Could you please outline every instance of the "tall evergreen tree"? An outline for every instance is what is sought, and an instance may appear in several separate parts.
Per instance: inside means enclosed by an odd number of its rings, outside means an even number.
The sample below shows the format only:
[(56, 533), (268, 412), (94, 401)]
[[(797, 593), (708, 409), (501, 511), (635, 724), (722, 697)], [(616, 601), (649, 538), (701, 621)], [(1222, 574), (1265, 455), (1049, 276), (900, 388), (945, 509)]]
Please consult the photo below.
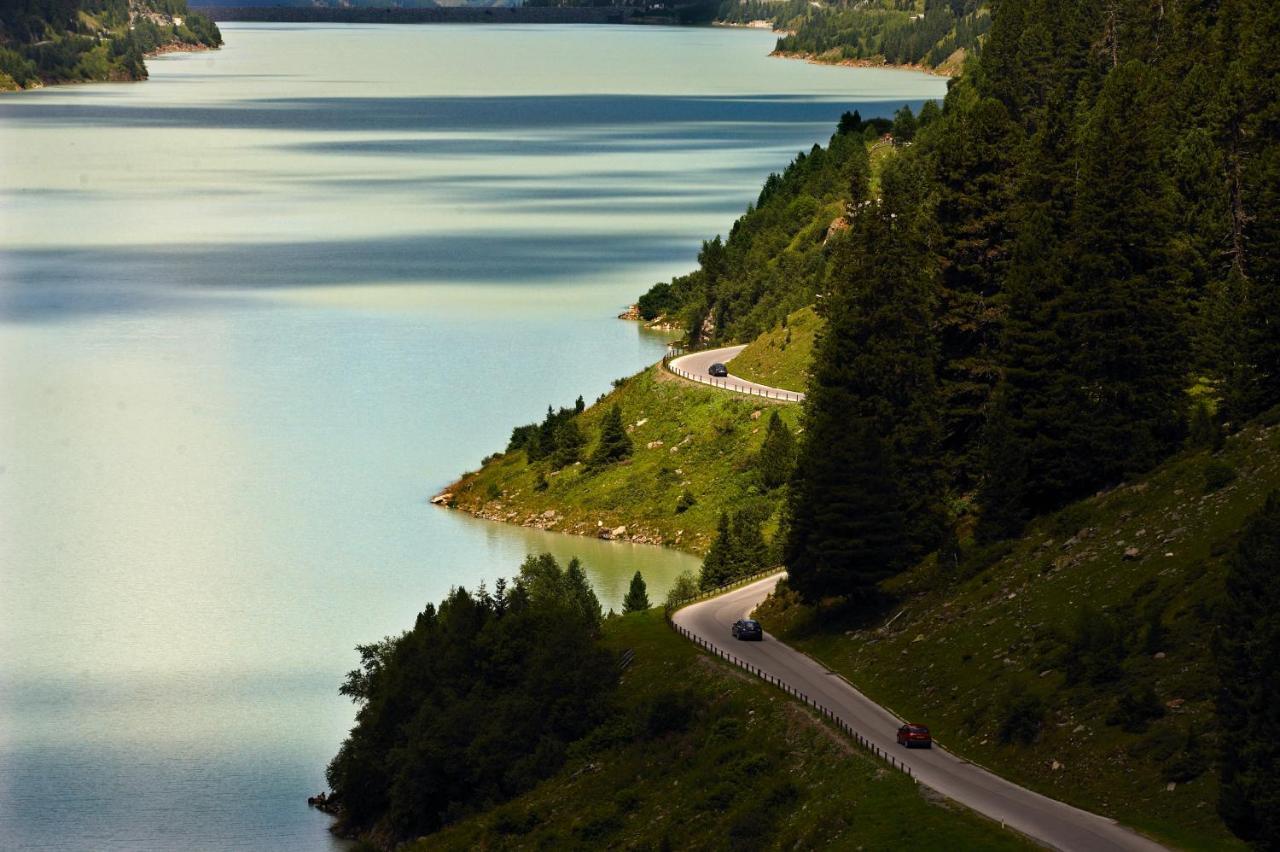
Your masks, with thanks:
[(1171, 262), (1176, 197), (1161, 160), (1169, 142), (1167, 116), (1152, 85), (1152, 70), (1134, 59), (1109, 74), (1082, 132), (1071, 242), (1073, 279), (1056, 317), (1067, 345), (1072, 373), (1080, 378), (1068, 449), (1079, 469), (1062, 477), (1065, 484), (1079, 482), (1085, 489), (1119, 476), (1149, 468), (1176, 446), (1185, 422), (1188, 355), (1177, 271)]
[(586, 441), (576, 419), (571, 417), (560, 423), (556, 429), (554, 439), (554, 449), (550, 457), (552, 468), (559, 469), (579, 461)]
[(735, 552), (737, 556), (737, 564), (732, 567), (735, 577), (748, 575), (761, 570), (767, 566), (769, 551), (763, 536), (760, 519), (751, 512), (746, 510), (735, 513), (731, 527)]
[(599, 468), (630, 456), (632, 449), (632, 443), (623, 426), (620, 407), (615, 403), (606, 413), (602, 421), (600, 437), (596, 447), (589, 460), (590, 467)]
[(795, 440), (789, 428), (782, 421), (775, 409), (769, 419), (765, 437), (757, 458), (757, 466), (764, 486), (769, 489), (774, 489), (784, 484), (789, 479), (795, 456)]
[[(1160, 163), (1168, 135), (1160, 105), (1152, 101), (1147, 67), (1131, 61), (1110, 74), (1080, 134), (1076, 180), (1063, 200), (1059, 182), (1037, 177), (1039, 187), (1031, 190), (1008, 279), (1010, 311), (1004, 347), (1005, 377), (1000, 428), (988, 430), (989, 439), (1003, 443), (986, 448), (982, 502), (994, 515), (984, 526), (987, 535), (1016, 533), (1013, 518), (1052, 509), (1130, 473), (1147, 469), (1176, 446), (1184, 424), (1188, 350), (1170, 251), (1173, 238), (1174, 194)], [(1010, 483), (1021, 478), (1022, 494), (1011, 493)]]
[(729, 514), (723, 510), (718, 522), (716, 535), (702, 564), (699, 581), (700, 587), (705, 590), (714, 588), (728, 582), (731, 578), (739, 559)]
[(1227, 417), (1238, 423), (1280, 401), (1280, 269), (1280, 60), (1275, 47), (1280, 35), (1280, 5), (1264, 0), (1224, 0), (1217, 29), (1229, 60), (1224, 77), (1221, 134), (1226, 150), (1227, 177), (1230, 188), (1232, 228), (1232, 273), (1242, 286), (1236, 289), (1242, 299), (1241, 326), (1236, 329), (1226, 397)]
[[(936, 381), (937, 347), (931, 320), (935, 311), (937, 282), (936, 255), (930, 250), (932, 199), (927, 174), (917, 158), (899, 157), (881, 174), (882, 198), (862, 204), (853, 213), (848, 236), (840, 242), (833, 260), (831, 290), (821, 307), (827, 323), (816, 349), (805, 421), (828, 416), (823, 410), (829, 403), (838, 410), (850, 405), (854, 417), (872, 420), (888, 454), (890, 468), (899, 481), (909, 521), (902, 544), (906, 558), (917, 558), (931, 549), (941, 532), (942, 481), (938, 464), (939, 399)], [(806, 424), (806, 434), (812, 441), (812, 428)]]
[(805, 437), (789, 494), (787, 538), (782, 551), (791, 586), (807, 600), (815, 601), (832, 596), (864, 601), (874, 598), (877, 584), (903, 567), (906, 516), (903, 497), (891, 466), (889, 455), (872, 419), (858, 416), (856, 400), (847, 392), (834, 389), (819, 392), (823, 399), (807, 412)]
[(637, 571), (632, 578), (628, 592), (623, 601), (623, 613), (644, 612), (650, 608), (650, 603), (647, 593), (647, 588), (640, 571)]
[(1220, 731), (1222, 774), (1218, 808), (1226, 824), (1241, 838), (1254, 842), (1259, 849), (1280, 849), (1280, 743), (1275, 733), (1280, 725), (1280, 585), (1275, 581), (1280, 559), (1280, 492), (1273, 492), (1246, 528), (1231, 559), (1226, 578), (1226, 592), (1214, 645), (1220, 688), (1216, 706)]
[(939, 301), (935, 321), (940, 351), (939, 383), (942, 411), (943, 452), (948, 473), (958, 491), (968, 491), (977, 475), (975, 457), (991, 395), (999, 377), (998, 350), (1005, 314), (1002, 280), (1012, 241), (1009, 207), (1012, 198), (1014, 154), (1021, 141), (1020, 129), (1010, 120), (1006, 107), (996, 98), (980, 98), (972, 85), (963, 79), (948, 91), (945, 111), (934, 130), (922, 138), (938, 189), (936, 219), (940, 235), (938, 250), (941, 262)]

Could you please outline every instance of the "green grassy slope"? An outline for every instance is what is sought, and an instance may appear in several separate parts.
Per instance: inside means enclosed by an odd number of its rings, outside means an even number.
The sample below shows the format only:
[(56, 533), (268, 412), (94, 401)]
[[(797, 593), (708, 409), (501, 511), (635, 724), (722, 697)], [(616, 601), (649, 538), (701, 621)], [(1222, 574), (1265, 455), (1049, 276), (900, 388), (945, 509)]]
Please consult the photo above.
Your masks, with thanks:
[(789, 314), (784, 324), (764, 333), (750, 343), (731, 363), (733, 374), (758, 383), (800, 392), (804, 392), (816, 336), (821, 326), (821, 321), (812, 307)]
[[(770, 602), (761, 612), (765, 623), (900, 714), (930, 724), (944, 745), (1032, 789), (1117, 818), (1185, 848), (1236, 848), (1216, 814), (1214, 699), (1216, 684), (1210, 657), (1212, 610), (1222, 588), (1225, 557), (1245, 519), (1280, 482), (1280, 426), (1254, 425), (1231, 439), (1219, 454), (1184, 453), (1139, 482), (1103, 493), (1034, 523), (1021, 540), (948, 568), (928, 563), (893, 582), (902, 600), (878, 627), (850, 632), (785, 599)], [(1037, 717), (1036, 704), (1043, 708), (1042, 725), (1028, 729), (1029, 742), (1018, 744), (1018, 721)], [(1127, 692), (1143, 699), (1133, 703), (1149, 713), (1125, 713), (1118, 699)]]
[[(629, 540), (664, 544), (703, 554), (713, 538), (720, 512), (727, 507), (740, 511), (754, 502), (775, 513), (780, 503), (780, 493), (764, 491), (750, 461), (763, 440), (767, 414), (775, 404), (793, 430), (798, 420), (799, 408), (732, 394), (687, 382), (656, 366), (630, 378), (580, 416), (580, 425), (588, 441), (588, 453), (598, 437), (602, 415), (615, 403), (619, 405), (634, 448), (632, 458), (592, 474), (583, 463), (553, 473), (544, 461), (530, 466), (523, 450), (502, 454), (448, 488), (454, 506), (483, 517), (585, 535), (626, 525)], [(684, 512), (677, 512), (677, 501), (686, 488), (697, 501)], [(547, 488), (539, 492), (535, 487), (540, 472), (546, 478)]]
[(879, 849), (1029, 849), (1031, 845), (980, 818), (924, 795), (913, 782), (858, 751), (822, 720), (780, 692), (700, 652), (664, 624), (659, 610), (608, 620), (605, 633), (611, 646), (635, 650), (635, 663), (625, 672), (617, 701), (632, 712), (579, 746), (559, 774), (513, 802), (466, 820), (419, 842), (413, 849), (720, 849), (738, 845), (770, 849), (856, 848)]

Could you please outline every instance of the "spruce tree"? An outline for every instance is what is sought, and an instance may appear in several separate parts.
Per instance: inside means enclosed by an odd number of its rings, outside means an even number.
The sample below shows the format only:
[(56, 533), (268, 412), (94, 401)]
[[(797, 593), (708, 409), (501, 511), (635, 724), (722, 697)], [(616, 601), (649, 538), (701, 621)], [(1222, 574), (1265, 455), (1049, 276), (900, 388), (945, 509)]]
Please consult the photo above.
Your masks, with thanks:
[(795, 456), (795, 440), (790, 430), (783, 421), (775, 409), (771, 414), (763, 443), (757, 457), (757, 466), (762, 482), (766, 488), (772, 490), (784, 484), (789, 479)]
[(624, 598), (623, 605), (623, 613), (641, 612), (650, 609), (650, 603), (647, 593), (647, 588), (640, 572), (638, 570), (632, 578), (628, 592)]
[(632, 443), (623, 426), (620, 407), (615, 403), (606, 413), (602, 421), (599, 441), (590, 458), (589, 464), (593, 468), (599, 468), (630, 456), (632, 449)]
[(699, 581), (700, 587), (704, 590), (715, 588), (728, 582), (739, 559), (728, 512), (721, 512), (715, 536), (702, 565)]
[(1229, 563), (1214, 650), (1220, 685), (1216, 704), (1221, 746), (1219, 812), (1233, 832), (1263, 849), (1275, 849), (1280, 833), (1280, 742), (1275, 735), (1280, 722), (1280, 589), (1275, 579), (1280, 560), (1280, 492), (1273, 492), (1246, 528)]
[(761, 570), (767, 566), (769, 551), (762, 534), (761, 521), (751, 511), (735, 512), (731, 527), (734, 549), (737, 558), (731, 569), (732, 580)]
[(586, 440), (575, 418), (570, 417), (559, 424), (555, 432), (554, 443), (554, 450), (549, 458), (553, 469), (559, 469), (579, 461)]
[(904, 566), (905, 517), (904, 502), (883, 440), (871, 418), (857, 416), (857, 401), (847, 392), (835, 389), (820, 391), (820, 400), (807, 412), (805, 437), (789, 494), (787, 537), (783, 551), (791, 587), (812, 603), (832, 595), (858, 601), (874, 600), (877, 584)]
[[(932, 235), (930, 187), (927, 174), (917, 159), (909, 155), (896, 158), (882, 173), (882, 199), (864, 204), (853, 212), (848, 237), (841, 241), (833, 259), (831, 288), (822, 305), (826, 325), (815, 351), (806, 418), (826, 418), (828, 404), (844, 410), (844, 419), (869, 418), (874, 424), (888, 454), (890, 468), (899, 480), (909, 522), (902, 544), (906, 561), (919, 557), (931, 550), (941, 532), (942, 479), (938, 463), (939, 427), (939, 399), (936, 381), (937, 347), (932, 325), (937, 293), (936, 258), (928, 248)], [(806, 423), (806, 437), (812, 440), (811, 427)]]
[[(1071, 156), (1065, 114), (1060, 110), (1043, 113), (1065, 124), (1042, 127), (1032, 140), (1028, 173), (1019, 189), (1018, 231), (1007, 276), (1009, 310), (1003, 347), (1004, 381), (1000, 396), (1000, 428), (988, 430), (988, 438), (1001, 442), (986, 447), (980, 503), (995, 516), (983, 525), (984, 535), (1017, 533), (1015, 518), (1054, 509), (1128, 474), (1147, 469), (1175, 447), (1183, 429), (1189, 349), (1171, 254), (1175, 200), (1160, 159), (1168, 138), (1164, 114), (1149, 85), (1149, 69), (1132, 61), (1109, 75), (1079, 135), (1079, 152)], [(1075, 162), (1076, 175), (1069, 186), (1062, 181), (1061, 161)], [(1021, 494), (1009, 490), (1020, 480)]]
[(1189, 355), (1181, 306), (1177, 301), (1180, 274), (1171, 261), (1176, 197), (1160, 160), (1169, 139), (1167, 117), (1152, 84), (1153, 71), (1134, 59), (1109, 74), (1081, 134), (1076, 200), (1071, 227), (1072, 280), (1055, 316), (1070, 357), (1069, 369), (1077, 379), (1066, 449), (1069, 459), (1059, 467), (1062, 484), (1073, 496), (1132, 472), (1147, 470), (1171, 451), (1182, 436)]
[(939, 380), (943, 461), (956, 490), (969, 491), (977, 475), (977, 454), (987, 410), (999, 375), (998, 355), (1004, 320), (1003, 278), (1012, 242), (1009, 208), (1013, 189), (1015, 156), (1022, 132), (1010, 119), (1004, 104), (993, 98), (980, 98), (971, 84), (962, 79), (948, 91), (945, 112), (936, 130), (921, 141), (929, 156), (938, 194), (936, 218), (941, 238), (937, 247), (941, 261), (938, 304), (935, 321), (940, 353)]

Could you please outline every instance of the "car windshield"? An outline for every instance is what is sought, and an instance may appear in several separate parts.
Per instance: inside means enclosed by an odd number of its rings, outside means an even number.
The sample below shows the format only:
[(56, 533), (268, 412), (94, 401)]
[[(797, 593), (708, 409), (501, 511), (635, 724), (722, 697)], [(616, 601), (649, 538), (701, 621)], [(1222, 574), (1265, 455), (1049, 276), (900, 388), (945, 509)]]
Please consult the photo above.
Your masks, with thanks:
[(754, 621), (749, 620), (742, 622), (742, 626), (749, 629), (755, 629), (759, 627), (758, 623)]
[(909, 726), (909, 731), (913, 733), (917, 733), (928, 734), (928, 728), (924, 726)]

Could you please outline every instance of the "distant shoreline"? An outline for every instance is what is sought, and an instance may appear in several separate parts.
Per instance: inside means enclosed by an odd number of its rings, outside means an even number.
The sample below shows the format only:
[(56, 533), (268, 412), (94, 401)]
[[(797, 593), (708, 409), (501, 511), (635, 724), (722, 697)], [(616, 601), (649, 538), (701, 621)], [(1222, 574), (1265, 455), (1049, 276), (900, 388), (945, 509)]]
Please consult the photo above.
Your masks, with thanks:
[(217, 22), (350, 23), (385, 24), (474, 23), (563, 24), (677, 23), (674, 18), (645, 15), (642, 10), (625, 7), (485, 7), (387, 8), (321, 7), (252, 7), (228, 5), (200, 7), (200, 11)]

